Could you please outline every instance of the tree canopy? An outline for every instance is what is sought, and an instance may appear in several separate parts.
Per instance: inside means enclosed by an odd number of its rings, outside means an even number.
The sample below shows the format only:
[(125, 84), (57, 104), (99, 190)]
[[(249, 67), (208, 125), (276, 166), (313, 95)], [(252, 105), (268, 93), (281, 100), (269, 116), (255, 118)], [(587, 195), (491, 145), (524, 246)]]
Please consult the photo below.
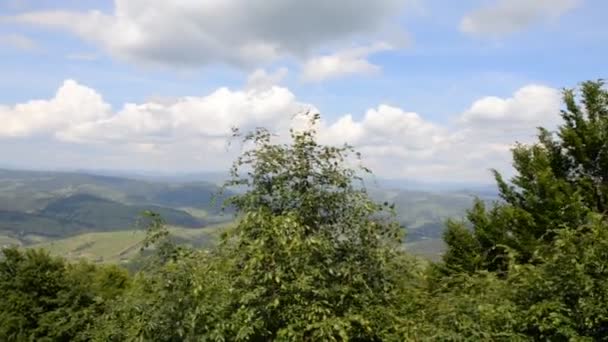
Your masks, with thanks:
[(448, 267), (471, 272), (475, 270), (506, 271), (508, 255), (523, 263), (535, 263), (537, 253), (546, 248), (553, 248), (553, 242), (561, 229), (577, 229), (589, 223), (591, 213), (605, 214), (608, 209), (608, 94), (602, 81), (583, 82), (579, 90), (570, 89), (563, 92), (564, 108), (561, 113), (562, 123), (555, 132), (539, 127), (538, 141), (531, 145), (518, 144), (513, 150), (513, 164), (516, 174), (508, 183), (498, 171), (494, 172), (502, 201), (488, 208), (479, 200), (469, 212), (468, 217), (469, 228), (455, 222), (450, 223), (445, 238), (449, 247), (444, 258)]

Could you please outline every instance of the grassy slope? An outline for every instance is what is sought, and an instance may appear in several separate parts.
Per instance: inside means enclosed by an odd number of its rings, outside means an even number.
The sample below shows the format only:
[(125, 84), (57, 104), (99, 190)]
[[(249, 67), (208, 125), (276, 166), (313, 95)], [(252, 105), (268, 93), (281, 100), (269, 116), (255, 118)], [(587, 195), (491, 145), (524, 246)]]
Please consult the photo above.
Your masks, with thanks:
[[(30, 245), (29, 248), (43, 248), (48, 250), (53, 254), (63, 256), (71, 260), (83, 258), (99, 262), (105, 262), (114, 263), (129, 260), (138, 253), (145, 235), (144, 230), (128, 230), (126, 231), (104, 232), (87, 233), (67, 238)], [(203, 246), (213, 244), (219, 237), (220, 232), (228, 226), (228, 224), (220, 224), (198, 229), (192, 229), (173, 227), (170, 228), (171, 236), (179, 243), (190, 244), (196, 246)]]
[(17, 245), (21, 245), (21, 242), (18, 240), (6, 235), (0, 234), (0, 248), (6, 246)]
[(415, 255), (419, 256), (432, 261), (439, 261), (443, 252), (445, 249), (445, 245), (442, 239), (437, 238), (435, 239), (419, 240), (415, 242), (410, 243), (406, 243), (405, 247), (408, 252)]

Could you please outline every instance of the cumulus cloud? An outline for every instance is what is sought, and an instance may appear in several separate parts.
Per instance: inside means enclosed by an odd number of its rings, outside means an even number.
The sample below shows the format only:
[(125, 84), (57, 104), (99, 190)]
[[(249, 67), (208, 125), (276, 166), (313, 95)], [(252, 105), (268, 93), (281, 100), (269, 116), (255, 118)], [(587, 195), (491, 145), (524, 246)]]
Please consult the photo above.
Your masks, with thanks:
[(423, 119), (415, 112), (406, 112), (402, 109), (386, 105), (381, 105), (376, 108), (368, 110), (359, 122), (354, 120), (351, 114), (345, 115), (323, 129), (323, 139), (332, 144), (339, 144), (345, 142), (358, 146), (380, 146), (395, 145), (395, 149), (399, 148), (403, 149), (404, 153), (432, 149), (434, 145), (440, 142), (446, 133), (445, 129)]
[[(226, 166), (235, 155), (226, 151), (227, 138), (232, 127), (236, 126), (246, 130), (261, 126), (267, 127), (285, 136), (288, 128), (302, 123), (293, 121), (294, 116), (309, 109), (316, 110), (311, 104), (301, 103), (289, 89), (276, 85), (284, 71), (280, 70), (273, 73), (259, 70), (251, 75), (248, 84), (242, 89), (220, 88), (206, 95), (176, 98), (169, 101), (150, 101), (138, 104), (126, 104), (118, 110), (113, 110), (96, 91), (73, 81), (66, 81), (51, 99), (0, 107), (0, 138), (24, 142), (24, 137), (38, 137), (43, 140), (46, 150), (54, 143), (62, 144), (61, 151), (70, 150), (66, 146), (94, 147), (107, 168), (119, 165), (138, 169), (144, 167), (167, 170), (215, 169)], [(529, 85), (521, 88), (508, 97), (485, 97), (472, 102), (468, 109), (455, 115), (451, 124), (439, 124), (426, 119), (420, 114), (389, 105), (380, 105), (359, 115), (348, 114), (332, 119), (324, 118), (318, 126), (321, 142), (329, 144), (349, 143), (363, 153), (365, 163), (382, 176), (400, 178), (467, 180), (488, 180), (488, 168), (509, 169), (509, 151), (515, 141), (532, 142), (538, 125), (554, 127), (560, 108), (560, 96), (557, 90), (540, 85)]]
[(495, 0), (491, 5), (475, 10), (468, 14), (461, 20), (460, 29), (463, 32), (471, 35), (497, 37), (520, 31), (536, 24), (557, 19), (569, 11), (574, 9), (583, 3), (583, 0)]
[(306, 57), (319, 48), (356, 37), (373, 35), (392, 22), (410, 0), (335, 0), (331, 1), (319, 0), (304, 1), (290, 0), (249, 1), (243, 0), (176, 0), (114, 0), (114, 13), (109, 14), (98, 11), (81, 12), (56, 11), (29, 12), (14, 16), (10, 20), (22, 23), (67, 30), (86, 40), (97, 44), (114, 56), (135, 61), (174, 66), (198, 66), (213, 63), (225, 63), (242, 67), (250, 67), (285, 56)]
[(95, 90), (82, 86), (72, 80), (66, 80), (58, 90), (53, 98), (49, 100), (35, 100), (13, 106), (0, 106), (0, 137), (22, 137), (36, 135), (41, 135), (60, 132), (67, 127), (107, 118), (111, 115), (111, 108)]
[(561, 93), (556, 89), (540, 85), (528, 85), (518, 90), (514, 93), (513, 97), (504, 99), (503, 98), (491, 96), (482, 98), (474, 102), (461, 116), (461, 121), (467, 124), (483, 126), (492, 125), (497, 125), (501, 128), (508, 127), (526, 127), (538, 122), (549, 123), (554, 122), (559, 117), (554, 114), (559, 112), (561, 96)]
[(110, 117), (99, 120), (71, 126), (67, 129), (59, 132), (59, 138), (77, 141), (96, 140), (107, 141), (136, 140), (162, 142), (170, 142), (176, 139), (185, 139), (189, 137), (226, 137), (233, 126), (249, 129), (257, 125), (265, 125), (273, 127), (282, 122), (289, 121), (289, 115), (302, 111), (304, 107), (295, 101), (295, 97), (288, 89), (275, 86), (264, 90), (233, 91), (227, 88), (221, 88), (208, 95), (200, 97), (184, 97), (169, 105), (165, 105), (157, 103), (127, 104), (118, 112)]
[(232, 127), (238, 127), (242, 129), (250, 129), (257, 126), (276, 128), (288, 125), (291, 117), (299, 112), (306, 110), (307, 106), (297, 102), (294, 94), (286, 88), (264, 84), (263, 88), (251, 88), (244, 90), (233, 90), (226, 88), (220, 88), (207, 95), (196, 97), (183, 97), (167, 103), (153, 102), (138, 104), (125, 104), (122, 109), (111, 115), (88, 121), (72, 124), (57, 132), (57, 137), (63, 140), (82, 142), (94, 141), (101, 142), (128, 142), (164, 144), (173, 144), (176, 140), (211, 139), (224, 139), (229, 135)]
[(368, 164), (385, 176), (399, 178), (408, 177), (431, 180), (441, 179), (479, 181), (488, 181), (490, 167), (510, 172), (510, 151), (515, 142), (530, 143), (534, 141), (536, 134), (536, 127), (541, 126), (553, 129), (558, 122), (561, 98), (558, 90), (540, 85), (528, 85), (517, 90), (511, 97), (505, 98), (490, 96), (475, 100), (468, 109), (455, 116), (452, 124), (442, 125), (426, 120), (418, 114), (387, 105), (382, 105), (370, 110), (358, 121), (351, 114), (343, 116), (331, 124), (324, 124), (321, 131), (323, 140), (328, 143), (339, 143), (345, 141), (357, 147), (364, 155)]
[(511, 164), (510, 151), (516, 142), (525, 143), (532, 143), (536, 139), (537, 127), (542, 126), (550, 129), (554, 129), (559, 120), (561, 101), (560, 92), (556, 89), (540, 85), (527, 85), (515, 91), (512, 96), (505, 98), (492, 96), (484, 97), (475, 101), (461, 114), (457, 118), (449, 136), (436, 147), (435, 162), (442, 166), (452, 165), (450, 169), (445, 171), (446, 175), (475, 180), (488, 175), (487, 169), (494, 168), (508, 172), (511, 172)]
[(0, 36), (0, 46), (4, 46), (13, 48), (24, 51), (33, 51), (39, 48), (36, 42), (24, 35), (18, 34), (4, 34)]
[(391, 45), (384, 43), (378, 43), (372, 45), (347, 49), (328, 55), (317, 57), (310, 59), (303, 65), (302, 72), (302, 80), (310, 82), (317, 82), (333, 78), (354, 74), (374, 74), (381, 70), (380, 66), (370, 63), (367, 59), (371, 54), (392, 49)]
[(170, 101), (152, 101), (140, 104), (127, 103), (119, 111), (113, 111), (110, 105), (94, 90), (71, 80), (65, 81), (53, 98), (46, 100), (35, 100), (13, 106), (0, 106), (0, 137), (52, 136), (60, 140), (78, 142), (132, 142), (140, 144), (172, 142), (179, 139), (218, 138), (229, 136), (232, 127), (236, 126), (247, 129), (260, 125), (275, 127), (288, 124), (293, 115), (306, 110), (311, 107), (297, 102), (294, 94), (288, 89), (274, 85), (271, 80), (279, 81), (277, 76), (285, 70), (279, 70), (277, 74), (269, 76), (264, 71), (257, 71), (250, 79), (252, 83), (243, 90), (232, 90), (224, 87), (204, 96), (176, 98)]

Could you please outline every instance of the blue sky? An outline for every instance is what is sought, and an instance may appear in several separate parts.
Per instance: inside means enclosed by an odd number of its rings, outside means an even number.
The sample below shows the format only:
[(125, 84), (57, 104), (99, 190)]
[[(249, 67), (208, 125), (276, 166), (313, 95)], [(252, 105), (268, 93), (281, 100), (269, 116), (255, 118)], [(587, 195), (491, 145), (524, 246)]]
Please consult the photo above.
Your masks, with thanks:
[(576, 86), (579, 81), (607, 77), (605, 62), (608, 51), (608, 2), (597, 0), (481, 0), (455, 1), (421, 0), (347, 0), (298, 2), (294, 0), (256, 2), (240, 0), (125, 1), (5, 0), (0, 5), (0, 117), (6, 124), (0, 131), (0, 151), (7, 166), (35, 168), (68, 168), (141, 169), (170, 172), (224, 169), (237, 151), (225, 151), (225, 130), (231, 123), (245, 128), (263, 124), (280, 131), (293, 124), (290, 112), (312, 107), (324, 114), (320, 137), (326, 143), (350, 142), (358, 147), (379, 175), (394, 178), (487, 181), (489, 167), (509, 171), (509, 148), (514, 141), (532, 142), (536, 125), (554, 127), (558, 122), (559, 88)]

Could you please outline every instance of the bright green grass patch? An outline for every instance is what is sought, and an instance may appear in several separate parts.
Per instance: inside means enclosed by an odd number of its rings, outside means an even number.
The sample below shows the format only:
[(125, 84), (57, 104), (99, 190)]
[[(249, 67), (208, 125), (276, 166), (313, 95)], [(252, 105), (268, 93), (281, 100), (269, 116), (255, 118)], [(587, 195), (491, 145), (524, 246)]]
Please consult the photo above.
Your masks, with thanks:
[(15, 245), (19, 246), (22, 243), (18, 240), (9, 236), (4, 235), (0, 235), (0, 248), (2, 247)]
[(433, 261), (439, 261), (446, 247), (442, 239), (428, 239), (424, 240), (420, 240), (412, 243), (407, 243), (405, 246), (406, 251), (410, 253), (427, 259)]
[[(43, 248), (47, 250), (52, 254), (62, 256), (72, 260), (82, 258), (98, 262), (117, 263), (127, 261), (133, 258), (140, 251), (141, 243), (145, 237), (145, 231), (141, 230), (124, 230), (126, 231), (104, 232), (86, 233), (67, 238), (39, 243), (27, 246), (31, 248)], [(177, 227), (170, 227), (169, 230), (171, 235), (178, 243), (183, 244), (191, 245), (196, 247), (213, 245), (219, 238), (220, 232), (231, 226), (231, 223), (225, 223), (197, 229), (192, 229)]]
[(87, 233), (63, 239), (31, 245), (30, 248), (43, 248), (49, 251), (51, 254), (58, 255), (71, 259), (78, 259), (83, 258), (99, 262), (118, 262), (122, 260), (127, 260), (134, 255), (146, 234), (142, 231), (131, 231)]

